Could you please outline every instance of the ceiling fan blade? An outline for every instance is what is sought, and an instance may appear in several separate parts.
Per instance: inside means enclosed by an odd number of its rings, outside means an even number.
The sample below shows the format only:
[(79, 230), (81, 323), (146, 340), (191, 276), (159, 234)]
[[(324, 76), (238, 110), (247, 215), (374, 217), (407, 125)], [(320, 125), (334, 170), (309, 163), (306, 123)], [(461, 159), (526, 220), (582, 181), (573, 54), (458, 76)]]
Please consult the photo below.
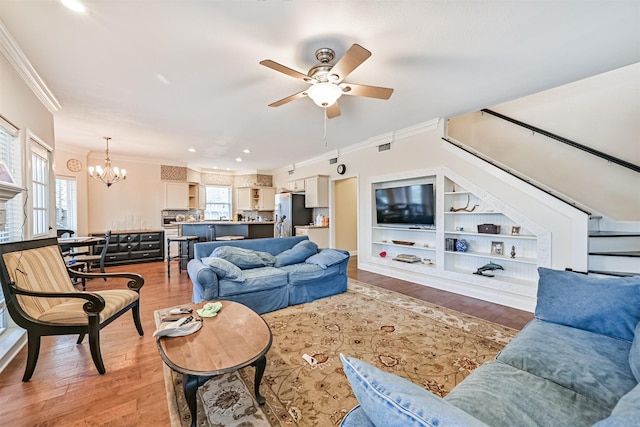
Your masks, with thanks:
[(337, 117), (341, 114), (339, 105), (337, 101), (335, 103), (325, 109), (326, 113), (326, 114), (329, 119)]
[(271, 60), (264, 60), (259, 62), (260, 64), (279, 72), (283, 73), (292, 77), (302, 80), (306, 82), (311, 82), (314, 80), (307, 75), (287, 67)]
[(343, 81), (347, 76), (367, 59), (371, 56), (371, 52), (357, 44), (353, 44), (344, 55), (331, 69), (328, 76), (337, 76), (337, 83)]
[(389, 99), (395, 89), (382, 87), (345, 83), (347, 84), (341, 85), (342, 89), (344, 95), (359, 96), (381, 99)]
[(269, 107), (277, 107), (290, 102), (296, 100), (305, 96), (307, 96), (307, 91), (305, 90), (303, 91), (284, 98), (270, 104), (269, 103)]

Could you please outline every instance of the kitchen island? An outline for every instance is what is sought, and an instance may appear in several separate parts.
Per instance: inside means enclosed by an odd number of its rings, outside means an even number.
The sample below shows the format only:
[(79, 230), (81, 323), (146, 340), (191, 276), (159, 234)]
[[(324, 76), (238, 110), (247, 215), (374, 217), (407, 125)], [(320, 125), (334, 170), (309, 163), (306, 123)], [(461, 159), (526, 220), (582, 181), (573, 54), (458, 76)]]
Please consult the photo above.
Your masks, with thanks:
[(245, 239), (265, 238), (274, 237), (274, 226), (275, 222), (271, 221), (200, 221), (198, 222), (179, 222), (175, 223), (179, 226), (179, 235), (184, 236), (198, 236), (200, 241), (214, 240), (224, 236), (241, 236)]

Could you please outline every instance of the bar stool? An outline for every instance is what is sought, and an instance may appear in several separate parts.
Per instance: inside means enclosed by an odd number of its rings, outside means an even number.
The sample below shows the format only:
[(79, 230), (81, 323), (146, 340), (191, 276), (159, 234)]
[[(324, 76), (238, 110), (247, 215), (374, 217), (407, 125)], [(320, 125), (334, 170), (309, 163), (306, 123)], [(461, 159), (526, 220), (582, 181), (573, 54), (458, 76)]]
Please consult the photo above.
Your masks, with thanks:
[[(183, 269), (183, 261), (189, 262), (188, 261), (193, 258), (193, 253), (194, 243), (199, 240), (199, 236), (178, 236), (167, 238), (167, 269), (168, 277), (170, 277), (170, 266), (172, 260), (178, 260), (179, 266), (179, 272), (181, 273)], [(171, 242), (178, 242), (178, 254), (174, 256), (171, 255)], [(186, 252), (183, 246), (186, 242)]]

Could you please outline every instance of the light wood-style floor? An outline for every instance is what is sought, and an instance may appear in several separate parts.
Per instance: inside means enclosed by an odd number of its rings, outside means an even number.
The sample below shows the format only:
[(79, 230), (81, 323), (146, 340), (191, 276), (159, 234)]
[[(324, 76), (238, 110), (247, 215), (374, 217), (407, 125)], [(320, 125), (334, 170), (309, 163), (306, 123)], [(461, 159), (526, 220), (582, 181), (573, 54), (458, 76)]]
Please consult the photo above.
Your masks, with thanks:
[[(32, 378), (27, 384), (21, 381), (26, 361), (26, 346), (0, 375), (0, 426), (169, 426), (169, 421), (161, 360), (152, 334), (155, 328), (153, 317), (154, 310), (191, 301), (191, 284), (186, 272), (179, 275), (176, 262), (172, 266), (172, 278), (167, 278), (166, 263), (149, 263), (108, 268), (108, 271), (128, 271), (140, 273), (145, 277), (145, 284), (141, 291), (142, 318), (146, 336), (139, 338), (130, 315), (125, 315), (104, 329), (101, 336), (103, 358), (107, 372), (99, 376), (92, 362), (87, 341), (80, 345), (74, 344), (78, 336), (43, 337), (38, 363)], [(358, 270), (354, 259), (350, 264), (349, 277), (409, 295), (511, 327), (519, 329), (534, 316), (530, 313), (521, 311), (441, 291), (392, 278)], [(99, 279), (88, 282), (87, 290), (104, 288), (107, 284)]]

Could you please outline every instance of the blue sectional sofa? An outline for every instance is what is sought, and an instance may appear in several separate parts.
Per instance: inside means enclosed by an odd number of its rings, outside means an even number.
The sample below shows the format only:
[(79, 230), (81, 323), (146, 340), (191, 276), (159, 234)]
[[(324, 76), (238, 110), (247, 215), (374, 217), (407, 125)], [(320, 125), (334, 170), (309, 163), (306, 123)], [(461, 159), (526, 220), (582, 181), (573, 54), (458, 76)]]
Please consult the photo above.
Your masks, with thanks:
[(192, 299), (194, 303), (212, 300), (230, 300), (244, 304), (260, 314), (344, 292), (347, 288), (347, 265), (350, 257), (347, 251), (332, 249), (323, 249), (319, 251), (317, 245), (304, 236), (295, 237), (252, 239), (247, 240), (202, 242), (194, 244), (194, 259), (190, 260), (187, 266), (188, 274), (193, 284)]
[(360, 404), (344, 417), (341, 426), (403, 426), (554, 426), (570, 426), (623, 427), (640, 426), (640, 277), (618, 278), (605, 278), (539, 268), (538, 296), (535, 317), (498, 355), (494, 361), (483, 364), (445, 397), (441, 398), (418, 386), (397, 376), (382, 371), (357, 359), (341, 356), (345, 372)]

